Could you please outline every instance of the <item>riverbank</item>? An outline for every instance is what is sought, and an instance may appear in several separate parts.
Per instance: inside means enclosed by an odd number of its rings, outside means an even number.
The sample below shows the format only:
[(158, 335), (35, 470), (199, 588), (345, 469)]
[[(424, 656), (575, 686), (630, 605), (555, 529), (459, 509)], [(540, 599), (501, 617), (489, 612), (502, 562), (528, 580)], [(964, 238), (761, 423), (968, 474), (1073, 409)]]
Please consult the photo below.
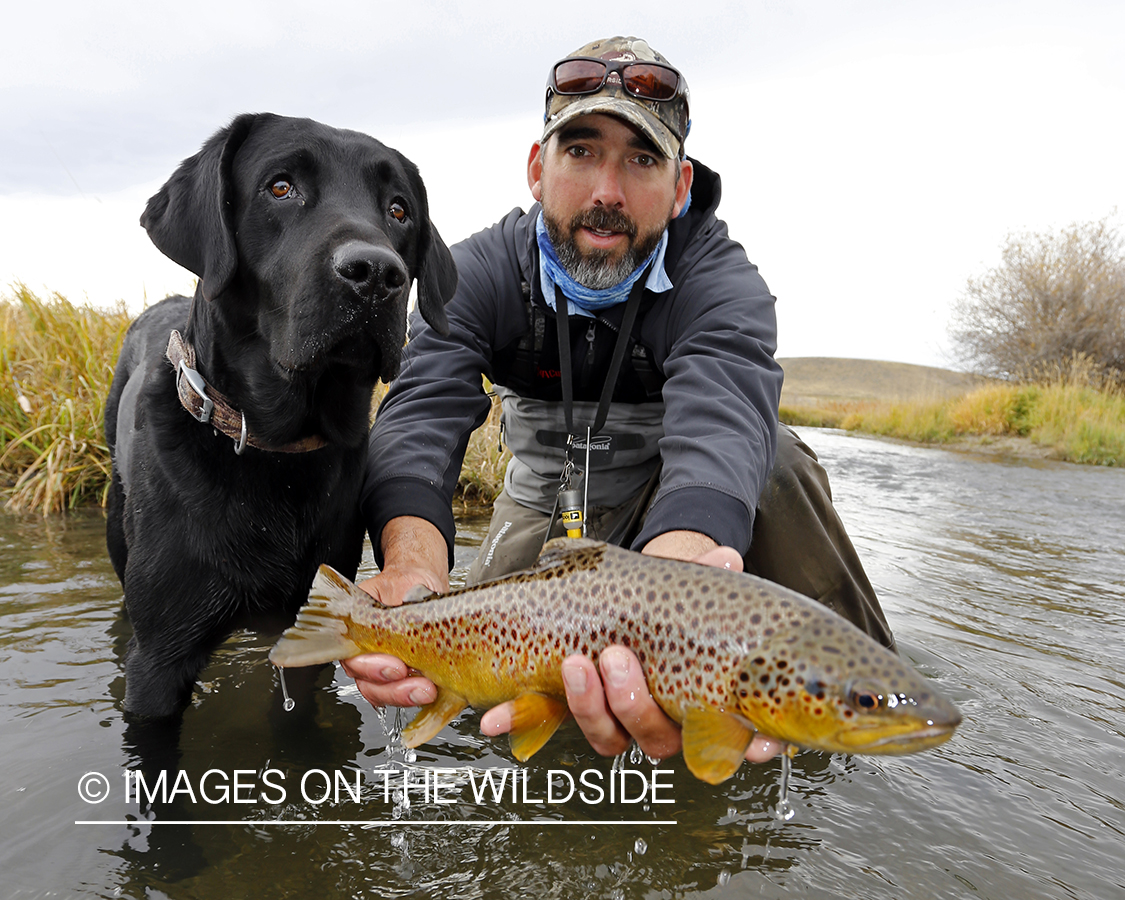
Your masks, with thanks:
[[(957, 449), (1105, 465), (1125, 465), (1125, 397), (1120, 390), (1099, 389), (1079, 372), (1034, 385), (1015, 385), (936, 368), (864, 360), (805, 358), (780, 360), (787, 373), (781, 407), (781, 421), (797, 426), (833, 427)], [(19, 286), (0, 298), (0, 497), (8, 510), (50, 512), (104, 502), (110, 469), (102, 428), (104, 405), (118, 351), (130, 318), (124, 307), (103, 311), (75, 305), (57, 295), (44, 299)], [(508, 454), (499, 443), (499, 404), (495, 403), (490, 417), (472, 437), (459, 483), (457, 502), (464, 511), (488, 506), (501, 488)]]
[(833, 427), (959, 450), (1111, 466), (1125, 464), (1125, 396), (1119, 388), (1097, 384), (1080, 364), (1035, 384), (1014, 384), (936, 368), (868, 360), (804, 358), (779, 360), (787, 374), (781, 402), (781, 420), (795, 426)]

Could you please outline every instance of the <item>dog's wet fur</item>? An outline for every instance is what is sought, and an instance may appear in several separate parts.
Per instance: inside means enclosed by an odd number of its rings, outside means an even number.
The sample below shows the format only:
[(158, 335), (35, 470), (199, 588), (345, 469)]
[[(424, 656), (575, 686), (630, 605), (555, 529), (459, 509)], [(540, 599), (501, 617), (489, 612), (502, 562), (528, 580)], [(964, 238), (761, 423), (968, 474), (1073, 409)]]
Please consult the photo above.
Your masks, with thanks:
[[(415, 166), (396, 151), (365, 135), (304, 120), (255, 113), (238, 117), (186, 160), (148, 204), (141, 221), (158, 249), (200, 277), (194, 297), (172, 296), (145, 311), (131, 327), (123, 344), (106, 408), (106, 436), (114, 466), (108, 501), (107, 542), (134, 632), (126, 654), (126, 710), (132, 717), (168, 717), (181, 712), (210, 653), (235, 628), (250, 620), (273, 617), (282, 624), (293, 619), (321, 562), (353, 577), (359, 564), (364, 528), (357, 505), (365, 464), (372, 391), (378, 379), (397, 375), (405, 335), (408, 295), (414, 282), (422, 316), (440, 333), (447, 330), (444, 306), (456, 287), (456, 269), (449, 251), (430, 222), (425, 188)], [(243, 413), (256, 439), (273, 448), (318, 436), (326, 445), (303, 453), (248, 448), (237, 456), (233, 439), (196, 420), (179, 402), (174, 371), (165, 355), (172, 329), (195, 348), (199, 374)]]

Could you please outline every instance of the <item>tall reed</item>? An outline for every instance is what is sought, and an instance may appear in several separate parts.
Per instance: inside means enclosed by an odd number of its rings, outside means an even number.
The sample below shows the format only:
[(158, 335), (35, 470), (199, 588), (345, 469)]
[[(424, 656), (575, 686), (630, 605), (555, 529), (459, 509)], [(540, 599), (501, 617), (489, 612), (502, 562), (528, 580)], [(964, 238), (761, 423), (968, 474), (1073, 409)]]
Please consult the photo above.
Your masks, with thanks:
[(43, 300), (19, 283), (10, 297), (0, 298), (0, 491), (7, 495), (6, 508), (17, 511), (39, 510), (45, 514), (93, 502), (104, 503), (110, 470), (109, 457), (103, 434), (104, 403), (112, 377), (114, 363), (130, 318), (123, 304), (109, 311), (74, 305), (57, 293)]

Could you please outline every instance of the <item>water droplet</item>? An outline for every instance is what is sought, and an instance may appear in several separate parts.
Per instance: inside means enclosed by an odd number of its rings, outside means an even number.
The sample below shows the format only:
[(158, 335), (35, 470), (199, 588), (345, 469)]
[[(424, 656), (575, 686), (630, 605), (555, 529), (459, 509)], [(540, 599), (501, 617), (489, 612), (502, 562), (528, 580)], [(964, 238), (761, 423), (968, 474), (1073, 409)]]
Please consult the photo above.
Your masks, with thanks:
[(284, 711), (289, 712), (295, 708), (295, 701), (289, 697), (285, 680), (284, 671), (281, 667), (277, 667), (280, 684), (284, 700), (283, 705)]
[(644, 755), (636, 742), (634, 741), (630, 749), (629, 756), (629, 763), (635, 766), (640, 764), (644, 758)]
[(648, 846), (643, 838), (639, 838), (635, 841), (634, 850), (639, 855), (644, 855), (647, 850)]
[(779, 798), (776, 806), (773, 811), (774, 817), (779, 821), (790, 821), (795, 815), (795, 810), (788, 799), (789, 785), (791, 770), (791, 758), (787, 752), (782, 752), (781, 757), (781, 775), (779, 789)]
[(730, 882), (731, 875), (729, 871), (724, 869), (719, 874), (717, 878), (717, 884), (721, 887), (726, 885)]
[(415, 763), (417, 760), (417, 751), (413, 748), (408, 748), (404, 750), (404, 761), (407, 763)]

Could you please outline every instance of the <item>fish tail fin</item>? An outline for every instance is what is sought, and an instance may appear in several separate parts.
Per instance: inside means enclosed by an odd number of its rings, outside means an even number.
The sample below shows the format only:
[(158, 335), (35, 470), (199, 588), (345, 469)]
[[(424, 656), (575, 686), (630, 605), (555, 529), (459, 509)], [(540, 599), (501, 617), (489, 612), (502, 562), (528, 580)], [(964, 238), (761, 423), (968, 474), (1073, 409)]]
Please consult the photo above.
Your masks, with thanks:
[(356, 656), (363, 651), (348, 636), (348, 612), (359, 593), (362, 599), (368, 596), (346, 578), (327, 565), (321, 565), (313, 581), (307, 602), (301, 609), (293, 626), (286, 630), (269, 654), (269, 662), (278, 667), (295, 667), (315, 665)]

